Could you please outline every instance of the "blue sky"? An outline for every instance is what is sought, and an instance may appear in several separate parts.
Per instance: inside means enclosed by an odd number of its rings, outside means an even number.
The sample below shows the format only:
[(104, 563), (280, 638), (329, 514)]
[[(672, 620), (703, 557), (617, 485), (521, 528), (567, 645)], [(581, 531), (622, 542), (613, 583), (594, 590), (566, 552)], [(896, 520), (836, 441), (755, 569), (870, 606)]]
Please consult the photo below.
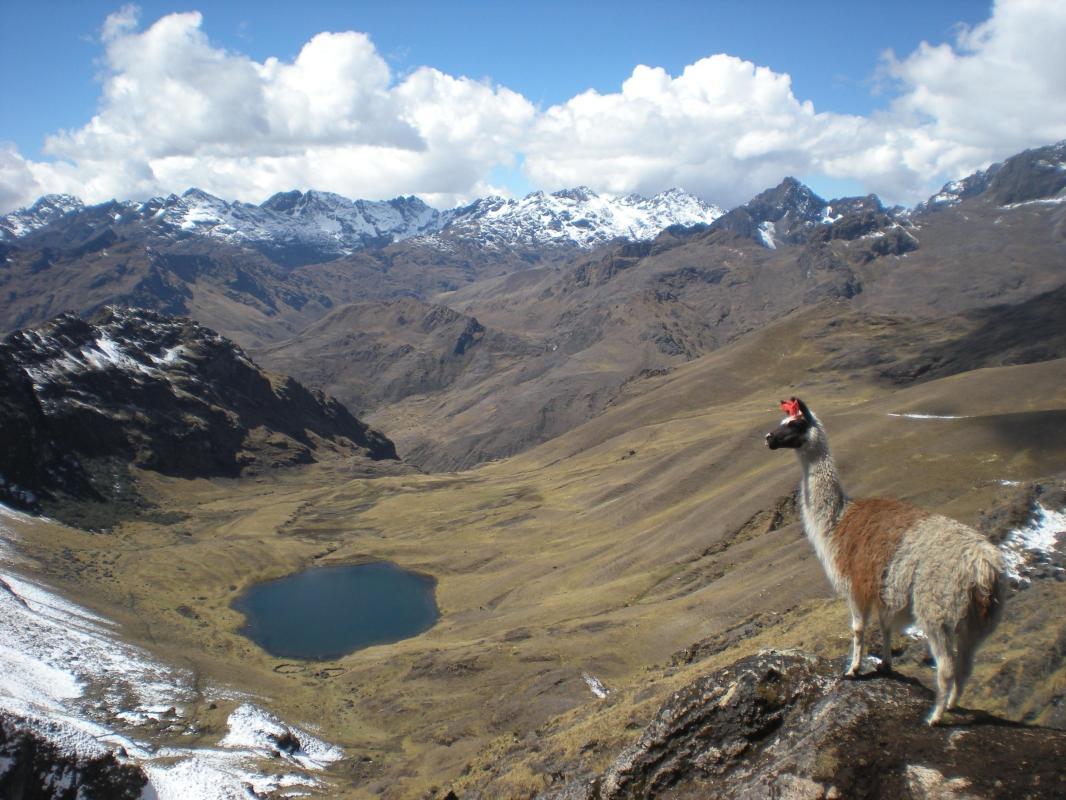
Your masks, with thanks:
[[(491, 190), (555, 189), (576, 180), (602, 191), (658, 191), (675, 183), (729, 206), (763, 183), (793, 172), (824, 193), (878, 191), (894, 201), (914, 201), (936, 183), (1035, 143), (1035, 136), (1066, 135), (1056, 103), (1066, 70), (1020, 111), (1038, 116), (1036, 125), (975, 135), (964, 108), (990, 95), (1017, 117), (1018, 93), (990, 64), (1012, 46), (1021, 62), (1034, 58), (1016, 32), (1044, 19), (1031, 46), (1065, 31), (1061, 2), (1033, 0), (1002, 2), (713, 2), (398, 2), (140, 2), (136, 12), (115, 2), (0, 2), (0, 62), (8, 79), (0, 100), (0, 139), (8, 149), (0, 164), (0, 206), (44, 190), (70, 190), (93, 199), (125, 190), (129, 196), (188, 188), (181, 183), (195, 180), (212, 192), (258, 201), (286, 179), (364, 197), (416, 192), (443, 206)], [(259, 107), (278, 97), (284, 109), (301, 109), (317, 86), (367, 84), (361, 96), (331, 112), (348, 116), (343, 126), (320, 120), (294, 131), (280, 114), (259, 109), (222, 128), (217, 120), (186, 126), (190, 111), (171, 104), (179, 131), (166, 132), (167, 106), (152, 98), (151, 86), (168, 86), (206, 115), (227, 115), (211, 87), (179, 68), (183, 59), (220, 66), (220, 80), (233, 80), (224, 102), (260, 92)], [(325, 57), (345, 61), (345, 72), (263, 77), (269, 59), (290, 66), (319, 33), (361, 31), (370, 38), (318, 43)], [(1022, 63), (1031, 73), (1059, 69), (1054, 53), (1048, 62)], [(148, 43), (154, 27), (154, 46), (168, 52), (169, 65), (155, 64)], [(447, 118), (469, 123), (466, 137), (441, 127)], [(629, 82), (639, 65), (663, 68)], [(114, 22), (110, 39), (101, 34), (109, 15)], [(198, 11), (196, 19), (168, 14)], [(591, 89), (599, 98), (580, 100)]]
[[(987, 17), (991, 4), (983, 0), (951, 0), (896, 2), (639, 2), (402, 2), (230, 2), (140, 2), (143, 20), (150, 21), (175, 11), (199, 10), (204, 13), (204, 30), (217, 45), (261, 61), (272, 55), (290, 61), (313, 35), (322, 31), (366, 31), (398, 74), (424, 64), (450, 74), (491, 79), (542, 105), (557, 104), (589, 88), (604, 92), (616, 90), (637, 64), (661, 66), (673, 75), (703, 56), (725, 52), (791, 75), (796, 96), (813, 101), (818, 110), (865, 114), (886, 103), (888, 93), (875, 93), (875, 77), (883, 51), (910, 52), (922, 41), (949, 42), (958, 23), (973, 25)], [(5, 75), (24, 75), (31, 79), (8, 82), (0, 98), (4, 138), (13, 139), (25, 155), (38, 156), (46, 134), (81, 125), (94, 114), (100, 88), (94, 64), (103, 53), (98, 34), (105, 18), (123, 4), (90, 0), (5, 0), (0, 5), (0, 67)]]

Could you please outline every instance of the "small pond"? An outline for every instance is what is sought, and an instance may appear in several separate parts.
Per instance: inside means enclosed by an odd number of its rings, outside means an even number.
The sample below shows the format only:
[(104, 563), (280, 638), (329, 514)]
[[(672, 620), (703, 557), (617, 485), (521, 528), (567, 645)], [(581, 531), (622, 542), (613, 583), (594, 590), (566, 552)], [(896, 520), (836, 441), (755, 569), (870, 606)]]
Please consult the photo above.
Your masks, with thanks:
[(431, 628), (439, 617), (434, 595), (435, 581), (430, 577), (406, 571), (387, 561), (352, 565), (317, 567), (276, 580), (254, 585), (233, 602), (233, 608), (245, 614), (247, 622), (240, 632), (255, 642), (270, 654), (278, 657), (323, 660), (333, 659), (370, 646), (389, 643), (415, 636)]

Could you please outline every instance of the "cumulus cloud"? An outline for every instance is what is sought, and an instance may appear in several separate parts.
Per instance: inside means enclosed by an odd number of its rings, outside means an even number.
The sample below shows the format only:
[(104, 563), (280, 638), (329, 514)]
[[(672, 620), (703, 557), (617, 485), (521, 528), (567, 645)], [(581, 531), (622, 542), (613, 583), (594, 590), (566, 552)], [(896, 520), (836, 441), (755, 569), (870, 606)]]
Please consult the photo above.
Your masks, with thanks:
[(0, 142), (0, 212), (8, 210), (30, 202), (45, 191), (35, 178), (28, 163), (22, 158), (14, 144)]
[(539, 185), (589, 185), (615, 192), (654, 192), (676, 184), (725, 204), (738, 203), (790, 173), (804, 174), (814, 165), (808, 146), (825, 126), (824, 118), (792, 95), (790, 77), (730, 56), (717, 54), (689, 66), (675, 79), (660, 68), (637, 67), (618, 93), (603, 95), (590, 91), (545, 111), (535, 124), (524, 162), (532, 182)]
[(789, 77), (724, 54), (702, 59), (673, 78), (661, 69), (638, 66), (618, 93), (602, 95), (591, 91), (546, 110), (537, 120), (524, 164), (533, 183), (545, 186), (586, 184), (619, 192), (647, 192), (678, 184), (725, 205), (740, 203), (787, 174), (851, 179), (894, 202), (910, 203), (924, 198), (943, 183), (1024, 149), (1066, 138), (1066, 10), (1062, 0), (1000, 0), (988, 21), (971, 29), (961, 28), (954, 45), (924, 43), (903, 59), (890, 52), (884, 55), (883, 69), (897, 93), (888, 110), (867, 117), (822, 113), (793, 96)]
[[(299, 187), (312, 187), (370, 199), (415, 193), (448, 205), (488, 189), (483, 180), (495, 166), (511, 164), (536, 109), (525, 98), (507, 89), (422, 67), (397, 84), (368, 35), (356, 32), (320, 33), (307, 42), (292, 63), (270, 58), (261, 63), (213, 46), (203, 31), (199, 12), (169, 14), (140, 32), (135, 7), (128, 6), (108, 18), (101, 31), (107, 62), (98, 112), (84, 127), (48, 136), (43, 150), (53, 161), (29, 163), (20, 174), (23, 196), (39, 190), (72, 192), (92, 202), (115, 197), (143, 197), (197, 186), (225, 197), (260, 201), (274, 192)], [(17, 152), (0, 156), (4, 177), (16, 167)]]
[(1066, 138), (1066, 6), (1059, 0), (999, 0), (987, 22), (959, 30), (952, 43), (922, 44), (910, 54), (885, 53), (880, 67), (891, 97), (885, 109), (867, 117), (829, 113), (794, 95), (790, 77), (725, 53), (702, 58), (674, 77), (661, 68), (638, 65), (615, 93), (588, 91), (543, 110), (507, 88), (422, 67), (398, 81), (366, 33), (350, 32), (316, 34), (291, 62), (270, 58), (261, 63), (214, 46), (203, 32), (200, 13), (170, 14), (141, 30), (136, 7), (128, 6), (108, 17), (101, 31), (106, 66), (97, 114), (83, 127), (49, 136), (44, 148), (51, 161), (27, 161), (11, 146), (0, 146), (0, 212), (48, 191), (70, 192), (90, 201), (145, 197), (196, 186), (224, 197), (258, 202), (275, 191), (311, 187), (372, 199), (414, 193), (441, 207), (491, 192), (493, 169), (521, 165), (530, 184), (548, 190), (584, 184), (599, 191), (652, 193), (678, 185), (725, 206), (740, 203), (789, 174), (853, 180), (891, 202), (915, 203), (944, 183), (1026, 148)]
[(902, 131), (915, 130), (906, 163), (937, 171), (967, 169), (975, 162), (986, 162), (1029, 146), (1052, 142), (1066, 137), (1066, 33), (1066, 6), (1059, 0), (999, 0), (987, 22), (960, 31), (954, 46), (922, 43), (916, 51), (901, 60), (891, 53), (886, 58), (887, 71), (900, 83), (902, 91), (892, 106), (892, 121)]

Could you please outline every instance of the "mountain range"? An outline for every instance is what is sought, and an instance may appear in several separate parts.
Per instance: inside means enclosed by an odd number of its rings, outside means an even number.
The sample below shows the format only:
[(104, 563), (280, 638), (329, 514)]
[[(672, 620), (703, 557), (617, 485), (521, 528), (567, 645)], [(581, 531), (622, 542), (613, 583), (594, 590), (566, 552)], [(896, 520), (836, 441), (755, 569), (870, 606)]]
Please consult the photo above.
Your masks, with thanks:
[(670, 225), (710, 224), (724, 212), (677, 188), (646, 199), (638, 194), (619, 197), (601, 196), (584, 187), (551, 193), (535, 192), (520, 200), (489, 197), (441, 213), (412, 195), (385, 201), (350, 200), (334, 193), (311, 190), (278, 193), (259, 205), (225, 201), (193, 187), (180, 196), (154, 198), (142, 203), (112, 201), (89, 210), (80, 199), (67, 195), (46, 195), (30, 206), (0, 217), (0, 241), (22, 239), (68, 215), (91, 214), (116, 229), (138, 226), (150, 228), (155, 235), (171, 238), (208, 238), (259, 250), (281, 265), (290, 267), (350, 255), (353, 251), (422, 236), (425, 245), (446, 250), (457, 237), (487, 248), (574, 246), (587, 249), (617, 238), (648, 240)]
[(969, 314), (997, 304), (1024, 302), (1062, 285), (1063, 233), (1046, 220), (1060, 209), (1066, 178), (1066, 146), (1061, 143), (1022, 154), (947, 187), (914, 210), (885, 207), (876, 196), (824, 200), (792, 177), (726, 213), (675, 190), (651, 198), (603, 198), (584, 188), (518, 199), (489, 198), (442, 214), (412, 197), (374, 203), (317, 192), (278, 194), (260, 206), (223, 202), (198, 191), (142, 204), (114, 203), (86, 208), (70, 197), (46, 198), (3, 219), (0, 326), (12, 329), (41, 322), (65, 310), (88, 314), (108, 303), (188, 315), (242, 345), (260, 362), (332, 394), (395, 439), (402, 455), (427, 470), (465, 467), (518, 452), (560, 434), (601, 412), (634, 382), (700, 357), (801, 307), (836, 299), (873, 313), (922, 317)]

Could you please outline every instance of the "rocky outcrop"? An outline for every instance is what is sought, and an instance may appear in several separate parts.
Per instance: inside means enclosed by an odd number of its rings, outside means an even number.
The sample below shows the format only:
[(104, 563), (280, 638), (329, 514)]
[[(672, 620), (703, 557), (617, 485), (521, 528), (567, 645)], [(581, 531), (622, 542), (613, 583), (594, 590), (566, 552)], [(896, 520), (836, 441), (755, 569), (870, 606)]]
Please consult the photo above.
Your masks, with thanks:
[(1058, 798), (1066, 792), (1066, 731), (1024, 726), (976, 712), (959, 710), (945, 727), (929, 728), (924, 722), (932, 694), (915, 681), (899, 676), (844, 681), (836, 664), (800, 653), (769, 650), (701, 678), (672, 695), (635, 743), (618, 755), (602, 773), (573, 781), (539, 795), (542, 800), (603, 800), (623, 798), (789, 798), (793, 800), (945, 798)]
[(1008, 205), (1062, 197), (1066, 184), (1066, 140), (1055, 144), (1026, 151), (1006, 160), (991, 178), (988, 189), (991, 201), (999, 205)]
[(107, 798), (111, 800), (134, 800), (143, 796), (142, 789), (147, 783), (147, 777), (142, 769), (132, 764), (120, 763), (113, 753), (105, 749), (92, 753), (67, 752), (33, 731), (32, 726), (19, 717), (0, 715), (0, 796), (13, 800), (80, 800), (84, 798)]
[(806, 242), (813, 228), (826, 220), (825, 214), (828, 204), (795, 178), (787, 177), (777, 186), (761, 193), (747, 203), (732, 210), (713, 222), (711, 226), (711, 231), (730, 231), (740, 236), (758, 241), (767, 247), (776, 248), (778, 244), (801, 244)]
[(980, 197), (1000, 206), (1061, 198), (1066, 186), (1066, 140), (1025, 151), (964, 178), (945, 184), (937, 194), (916, 206), (913, 213), (916, 217), (956, 205), (964, 200)]
[(148, 311), (108, 307), (88, 321), (66, 313), (33, 330), (18, 331), (0, 343), (1, 431), (7, 446), (0, 462), (0, 495), (20, 507), (34, 509), (39, 495), (56, 493), (110, 498), (116, 485), (109, 469), (107, 480), (93, 480), (88, 463), (114, 462), (184, 477), (236, 476), (251, 470), (313, 462), (321, 452), (332, 451), (375, 461), (397, 459), (393, 442), (352, 416), (342, 404), (289, 378), (264, 372), (230, 341), (190, 320)]

